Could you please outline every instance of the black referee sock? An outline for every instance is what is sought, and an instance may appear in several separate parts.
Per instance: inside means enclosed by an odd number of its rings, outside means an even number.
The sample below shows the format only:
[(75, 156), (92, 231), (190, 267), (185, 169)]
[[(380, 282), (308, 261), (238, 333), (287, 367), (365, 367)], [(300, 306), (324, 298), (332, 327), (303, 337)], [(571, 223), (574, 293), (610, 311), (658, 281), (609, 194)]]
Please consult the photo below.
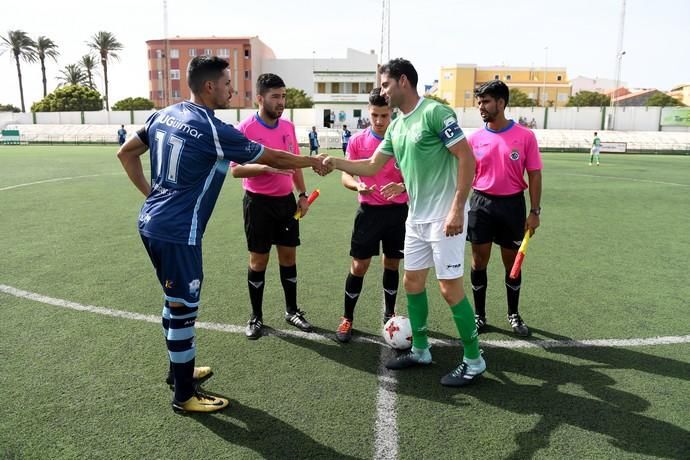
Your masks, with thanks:
[(286, 306), (286, 312), (293, 315), (297, 310), (297, 274), (296, 265), (290, 266), (284, 266), (280, 265), (280, 276), (285, 298)]
[(384, 269), (382, 284), (383, 284), (385, 308), (385, 315), (392, 315), (395, 311), (397, 293), (399, 282), (399, 271), (397, 270)]
[(486, 269), (480, 270), (471, 269), (471, 282), (473, 294), (475, 310), (476, 315), (486, 317), (485, 305), (486, 301), (487, 281), (487, 273)]
[(263, 296), (265, 281), (265, 275), (266, 271), (254, 271), (250, 268), (248, 268), (248, 288), (252, 310), (252, 314), (262, 320), (262, 310)]
[(363, 277), (359, 277), (349, 273), (348, 274), (345, 285), (344, 302), (344, 317), (351, 321), (353, 320), (354, 310), (363, 286)]
[(518, 308), (520, 292), (521, 284), (521, 274), (518, 275), (517, 279), (511, 279), (508, 272), (506, 272), (505, 277), (506, 293), (507, 295), (508, 313), (510, 315), (518, 313)]

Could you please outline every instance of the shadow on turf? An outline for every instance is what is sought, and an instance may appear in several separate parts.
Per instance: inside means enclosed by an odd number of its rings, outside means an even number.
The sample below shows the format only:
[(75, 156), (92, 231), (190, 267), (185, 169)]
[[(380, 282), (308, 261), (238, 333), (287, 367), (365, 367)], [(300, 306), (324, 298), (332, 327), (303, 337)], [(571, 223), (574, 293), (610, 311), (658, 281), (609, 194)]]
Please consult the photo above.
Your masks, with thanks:
[(268, 413), (242, 404), (235, 400), (231, 400), (228, 408), (218, 414), (208, 415), (196, 414), (190, 416), (195, 420), (232, 445), (242, 446), (252, 450), (264, 458), (310, 458), (347, 460), (359, 458), (342, 454), (318, 442), (304, 433)]
[[(402, 394), (442, 403), (459, 408), (468, 404), (467, 398), (474, 398), (483, 403), (514, 413), (541, 417), (530, 429), (495, 434), (506, 437), (513, 436), (518, 448), (505, 458), (516, 459), (533, 458), (541, 448), (549, 447), (551, 435), (562, 425), (568, 425), (609, 437), (612, 446), (627, 452), (658, 457), (688, 460), (690, 456), (690, 432), (675, 425), (643, 415), (652, 406), (645, 398), (615, 388), (617, 381), (600, 370), (632, 370), (650, 374), (649, 378), (660, 376), (686, 380), (690, 377), (690, 364), (654, 356), (624, 348), (595, 347), (583, 348), (550, 348), (544, 351), (602, 364), (574, 364), (505, 348), (486, 348), (487, 373), (476, 384), (461, 390), (445, 388), (438, 383), (441, 376), (456, 366), (461, 352), (459, 347), (432, 347), (433, 365), (397, 372), (398, 385), (396, 391)], [(380, 346), (360, 343), (339, 345), (328, 342), (318, 342), (295, 337), (279, 337), (284, 341), (313, 351), (325, 358), (354, 369), (377, 374)], [(582, 396), (560, 391), (560, 386), (579, 386), (589, 396)], [(534, 329), (535, 333), (556, 339), (565, 340), (569, 338)], [(658, 389), (658, 383), (651, 383), (649, 392)], [(538, 384), (518, 382), (526, 380), (542, 382)], [(498, 425), (486, 429), (499, 430)]]

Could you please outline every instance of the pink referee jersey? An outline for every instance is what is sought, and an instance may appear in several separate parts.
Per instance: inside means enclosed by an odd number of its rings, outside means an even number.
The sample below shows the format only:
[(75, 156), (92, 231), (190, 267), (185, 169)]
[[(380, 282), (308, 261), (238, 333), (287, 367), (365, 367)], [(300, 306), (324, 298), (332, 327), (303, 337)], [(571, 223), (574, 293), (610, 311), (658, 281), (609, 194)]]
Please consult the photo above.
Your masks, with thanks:
[[(268, 126), (256, 113), (241, 122), (237, 127), (247, 138), (272, 149), (283, 150), (299, 155), (300, 153), (294, 126), (289, 120), (279, 119), (275, 126)], [(265, 173), (257, 176), (242, 179), (244, 189), (254, 193), (272, 196), (284, 196), (293, 192), (293, 180), (291, 175)]]
[[(403, 182), (403, 177), (394, 159), (388, 161), (380, 171), (375, 176), (367, 177), (362, 176), (359, 179), (369, 187), (376, 185), (374, 192), (368, 195), (357, 194), (360, 203), (372, 205), (379, 205), (402, 204), (407, 203), (408, 199), (406, 191), (391, 200), (386, 199), (379, 191), (382, 187), (392, 182), (398, 183)], [(371, 157), (383, 139), (377, 135), (369, 127), (363, 131), (356, 134), (351, 137), (347, 148), (347, 158), (351, 160), (358, 160), (367, 159)]]
[(542, 170), (542, 162), (537, 142), (533, 132), (511, 120), (509, 126), (500, 131), (493, 131), (486, 126), (469, 136), (468, 140), (473, 150), (476, 161), (475, 177), (472, 185), (473, 189), (492, 195), (501, 196), (517, 194), (528, 188), (524, 175), (525, 171)]

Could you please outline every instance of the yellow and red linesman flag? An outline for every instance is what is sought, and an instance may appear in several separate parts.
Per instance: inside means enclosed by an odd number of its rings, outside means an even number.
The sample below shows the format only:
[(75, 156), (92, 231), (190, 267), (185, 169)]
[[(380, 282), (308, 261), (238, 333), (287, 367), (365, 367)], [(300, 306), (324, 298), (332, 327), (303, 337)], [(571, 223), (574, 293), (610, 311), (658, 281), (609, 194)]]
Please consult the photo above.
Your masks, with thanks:
[[(319, 189), (315, 189), (309, 196), (307, 200), (308, 204), (311, 205), (316, 199), (320, 194), (320, 190)], [(294, 218), (297, 220), (301, 219), (302, 216), (300, 208), (294, 213)]]
[(511, 279), (515, 279), (519, 276), (528, 245), (530, 236), (530, 232), (528, 228), (526, 231), (516, 257), (509, 276)]

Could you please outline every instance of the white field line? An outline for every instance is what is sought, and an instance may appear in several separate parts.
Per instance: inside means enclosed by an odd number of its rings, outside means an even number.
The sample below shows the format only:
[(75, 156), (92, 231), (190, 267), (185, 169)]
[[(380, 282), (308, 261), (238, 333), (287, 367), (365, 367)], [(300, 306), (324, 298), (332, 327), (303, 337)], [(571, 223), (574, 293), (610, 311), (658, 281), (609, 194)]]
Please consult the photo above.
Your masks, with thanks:
[(397, 396), (396, 391), (397, 381), (394, 372), (385, 367), (385, 363), (395, 355), (389, 347), (381, 347), (379, 368), (377, 373), (378, 385), (376, 404), (376, 411), (374, 453), (374, 460), (397, 460), (399, 444), (398, 439), (397, 416)]
[[(681, 336), (661, 336), (646, 338), (616, 339), (558, 340), (480, 340), (481, 346), (499, 348), (553, 348), (564, 347), (569, 348), (576, 347), (580, 348), (593, 347), (631, 347), (690, 343), (690, 334)], [(91, 305), (85, 305), (61, 299), (54, 298), (0, 284), (0, 292), (9, 295), (63, 308), (128, 319), (160, 324), (160, 315), (147, 315)], [(317, 341), (335, 341), (335, 334), (321, 334), (287, 330), (276, 330), (268, 328), (266, 335), (297, 337)], [(196, 322), (196, 328), (232, 333), (244, 333), (244, 326), (207, 322)], [(352, 342), (382, 345), (386, 348), (385, 343), (381, 337), (359, 336), (353, 338)], [(459, 346), (459, 341), (455, 339), (450, 340), (430, 338), (430, 343), (434, 346), (440, 347), (451, 346)]]
[(76, 176), (56, 178), (49, 179), (27, 183), (13, 185), (0, 188), (0, 191), (5, 191), (23, 187), (41, 184), (56, 182), (86, 178), (99, 177), (109, 175), (119, 175), (123, 174), (119, 172), (117, 173), (108, 173)]
[(684, 184), (671, 182), (657, 181), (652, 180), (631, 178), (618, 176), (602, 175), (591, 174), (569, 173), (556, 173), (553, 175), (561, 175), (572, 176), (585, 177), (600, 178), (613, 179), (627, 181), (639, 182), (656, 184), (663, 185), (677, 186), (684, 187), (690, 187), (690, 184)]

